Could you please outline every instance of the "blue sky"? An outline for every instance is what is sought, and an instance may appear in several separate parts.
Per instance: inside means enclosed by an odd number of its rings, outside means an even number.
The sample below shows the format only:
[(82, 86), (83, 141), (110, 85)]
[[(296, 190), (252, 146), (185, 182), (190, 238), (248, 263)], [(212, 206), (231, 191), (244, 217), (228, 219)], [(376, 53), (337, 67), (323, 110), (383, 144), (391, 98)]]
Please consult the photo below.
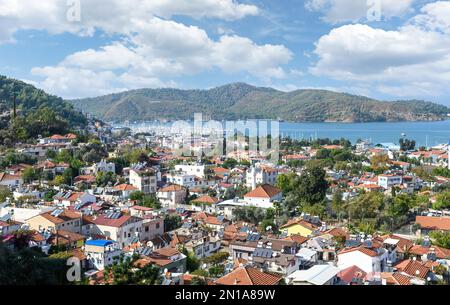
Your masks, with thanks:
[(404, 0), (192, 0), (129, 0), (70, 0), (68, 5), (65, 0), (0, 0), (0, 73), (27, 81), (51, 93), (70, 98), (94, 96), (131, 89), (149, 87), (208, 88), (232, 82), (245, 82), (260, 86), (269, 86), (286, 91), (307, 88), (320, 88), (363, 95), (387, 100), (408, 99), (425, 99), (450, 105), (450, 1)]

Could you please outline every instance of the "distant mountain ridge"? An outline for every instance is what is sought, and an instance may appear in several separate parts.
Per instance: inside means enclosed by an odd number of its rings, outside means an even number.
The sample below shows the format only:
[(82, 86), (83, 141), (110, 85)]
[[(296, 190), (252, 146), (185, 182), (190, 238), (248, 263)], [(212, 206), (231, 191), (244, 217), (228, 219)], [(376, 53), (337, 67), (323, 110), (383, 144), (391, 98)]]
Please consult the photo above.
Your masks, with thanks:
[(74, 100), (70, 101), (76, 108), (105, 120), (112, 121), (168, 119), (192, 119), (195, 112), (199, 112), (214, 119), (279, 119), (298, 122), (369, 122), (392, 121), (422, 121), (441, 120), (445, 119), (450, 111), (446, 106), (430, 102), (415, 100), (404, 101), (384, 102), (366, 97), (323, 90), (313, 90), (309, 89), (284, 92), (271, 88), (256, 87), (243, 83), (234, 83), (207, 90), (155, 89), (139, 89), (92, 98)]

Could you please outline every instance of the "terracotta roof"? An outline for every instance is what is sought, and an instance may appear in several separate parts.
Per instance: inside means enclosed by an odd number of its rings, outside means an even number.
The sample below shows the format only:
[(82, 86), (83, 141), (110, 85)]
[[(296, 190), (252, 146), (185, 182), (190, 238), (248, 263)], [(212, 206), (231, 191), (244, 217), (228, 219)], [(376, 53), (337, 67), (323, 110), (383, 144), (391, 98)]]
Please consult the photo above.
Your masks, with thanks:
[(133, 186), (134, 185), (125, 184), (122, 184), (115, 186), (114, 189), (120, 191), (130, 191), (137, 190), (139, 189)]
[(420, 216), (416, 216), (416, 223), (420, 225), (420, 227), (424, 229), (435, 230), (441, 230), (450, 231), (450, 217), (440, 217)]
[(280, 227), (281, 229), (289, 227), (293, 225), (298, 225), (302, 226), (311, 230), (315, 230), (319, 227), (311, 223), (310, 223), (303, 219), (294, 219), (289, 221), (286, 224)]
[(256, 285), (261, 286), (276, 285), (281, 280), (281, 276), (276, 275), (263, 272), (256, 268), (248, 267), (241, 267), (236, 269), (230, 273), (220, 278), (216, 282), (216, 284), (221, 285)]
[(400, 285), (412, 285), (411, 282), (411, 277), (408, 276), (397, 272), (395, 273), (393, 273), (392, 276), (399, 286)]
[(374, 257), (378, 256), (377, 252), (374, 250), (373, 249), (362, 246), (357, 246), (359, 247), (345, 248), (338, 252), (338, 256), (339, 255), (356, 251), (358, 251), (369, 256)]
[(136, 219), (138, 218), (127, 215), (122, 215), (120, 218), (116, 219), (112, 219), (108, 218), (105, 216), (101, 216), (96, 219), (95, 218), (92, 222), (95, 224), (105, 226), (116, 227), (120, 227), (122, 226), (131, 219)]
[(404, 260), (394, 266), (399, 270), (411, 276), (418, 277), (424, 279), (425, 279), (427, 275), (430, 271), (430, 267), (428, 267), (423, 263), (416, 260)]
[(59, 230), (52, 236), (51, 241), (51, 243), (57, 245), (61, 245), (68, 244), (70, 239), (71, 244), (72, 242), (83, 240), (83, 242), (85, 238), (83, 235), (72, 232), (71, 232), (64, 230)]
[(204, 196), (198, 198), (192, 201), (192, 202), (201, 203), (216, 204), (219, 200), (216, 198), (212, 197), (208, 195), (204, 195)]
[(0, 173), (0, 181), (13, 180), (19, 180), (23, 177), (20, 175), (12, 175), (5, 173)]
[(340, 271), (337, 275), (341, 280), (347, 283), (349, 283), (355, 278), (363, 278), (368, 274), (365, 272), (357, 266), (354, 265)]
[(450, 259), (450, 250), (437, 246), (426, 247), (421, 245), (414, 245), (408, 249), (409, 253), (416, 255), (421, 255), (419, 256), (425, 255), (431, 252), (435, 253), (437, 258), (440, 259)]
[(262, 198), (271, 198), (281, 193), (281, 190), (271, 185), (266, 184), (258, 187), (254, 190), (244, 195), (244, 199), (245, 197)]
[(300, 245), (301, 244), (302, 244), (309, 240), (309, 238), (303, 236), (298, 234), (293, 234), (295, 235), (290, 235), (290, 236), (285, 238), (285, 240), (293, 241)]
[(81, 213), (73, 212), (69, 210), (64, 210), (64, 212), (62, 213), (57, 217), (52, 216), (51, 213), (53, 212), (49, 212), (43, 213), (37, 216), (41, 216), (53, 223), (56, 224), (61, 224), (61, 223), (75, 219), (79, 219), (82, 217)]
[(323, 232), (326, 234), (332, 235), (334, 237), (348, 237), (348, 234), (344, 229), (340, 228), (333, 228)]
[(177, 248), (171, 247), (164, 247), (166, 248), (161, 248), (154, 251), (154, 253), (167, 257), (169, 257), (180, 254), (180, 253)]
[(184, 188), (180, 185), (169, 185), (169, 186), (162, 188), (157, 192), (171, 192), (184, 190)]

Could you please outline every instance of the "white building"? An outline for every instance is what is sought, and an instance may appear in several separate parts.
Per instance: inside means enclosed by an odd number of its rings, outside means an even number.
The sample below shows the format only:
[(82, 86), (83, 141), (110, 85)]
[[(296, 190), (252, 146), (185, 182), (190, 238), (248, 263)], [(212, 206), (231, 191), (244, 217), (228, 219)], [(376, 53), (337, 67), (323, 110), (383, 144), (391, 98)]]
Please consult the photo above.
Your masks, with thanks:
[(402, 184), (402, 177), (398, 175), (379, 175), (378, 178), (378, 185), (386, 189), (388, 189), (393, 186), (400, 185)]
[(23, 181), (22, 176), (18, 175), (13, 175), (5, 173), (0, 173), (0, 186), (16, 187), (22, 185), (23, 183)]
[(174, 184), (163, 188), (158, 191), (157, 193), (157, 197), (163, 206), (170, 207), (175, 207), (185, 202), (187, 191), (183, 186)]
[(196, 176), (200, 178), (204, 178), (205, 176), (206, 165), (175, 165), (175, 171), (180, 172), (186, 173), (187, 175), (191, 175)]
[(134, 241), (141, 236), (141, 233), (143, 221), (142, 219), (137, 217), (126, 215), (121, 215), (119, 211), (108, 215), (103, 215), (93, 220), (93, 226), (90, 231), (90, 234), (100, 234), (108, 238), (117, 242), (121, 248), (128, 246)]
[(100, 172), (110, 172), (115, 173), (115, 164), (111, 162), (109, 162), (109, 163), (104, 160), (101, 161), (101, 162), (93, 164), (92, 166), (88, 167), (84, 167), (80, 169), (80, 173), (83, 175), (95, 175)]
[(338, 253), (338, 260), (337, 265), (340, 270), (343, 270), (347, 268), (352, 266), (356, 266), (365, 272), (370, 273), (383, 272), (387, 264), (388, 256), (388, 251), (382, 248), (374, 249), (362, 246), (344, 249)]
[(156, 171), (150, 168), (145, 169), (130, 169), (129, 176), (129, 180), (130, 184), (137, 188), (140, 191), (146, 194), (156, 193), (157, 187), (157, 176)]
[(246, 175), (246, 186), (250, 188), (255, 189), (258, 185), (265, 184), (269, 184), (273, 185), (276, 183), (276, 179), (278, 175), (278, 171), (274, 168), (260, 165), (257, 164), (256, 166), (252, 166), (248, 171)]
[(85, 242), (84, 250), (84, 254), (86, 255), (88, 263), (90, 268), (94, 268), (98, 270), (104, 270), (107, 266), (111, 265), (120, 258), (122, 252), (118, 244), (112, 241), (108, 240), (89, 240)]
[(339, 269), (329, 264), (323, 265), (315, 265), (309, 269), (305, 270), (298, 270), (291, 274), (287, 278), (289, 284), (294, 285), (334, 285), (337, 281), (337, 274), (339, 273)]
[(171, 184), (176, 184), (185, 187), (190, 188), (195, 187), (196, 183), (195, 179), (196, 177), (195, 175), (191, 175), (183, 172), (172, 172), (167, 174), (167, 182)]
[(266, 184), (256, 188), (252, 191), (244, 195), (244, 201), (248, 202), (249, 205), (261, 208), (273, 208), (273, 202), (282, 200), (282, 191), (274, 186)]

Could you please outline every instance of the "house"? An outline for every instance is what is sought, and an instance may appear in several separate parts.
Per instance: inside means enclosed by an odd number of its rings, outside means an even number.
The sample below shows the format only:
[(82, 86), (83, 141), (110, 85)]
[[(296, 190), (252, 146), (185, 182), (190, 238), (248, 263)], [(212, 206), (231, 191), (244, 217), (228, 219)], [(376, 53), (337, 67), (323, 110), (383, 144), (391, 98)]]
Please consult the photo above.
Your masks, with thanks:
[(362, 270), (367, 273), (383, 272), (387, 265), (388, 251), (383, 248), (367, 247), (363, 245), (353, 247), (348, 247), (341, 250), (337, 253), (338, 258), (337, 265), (340, 270), (343, 270), (347, 268), (352, 266), (356, 266)]
[(137, 168), (132, 168), (129, 172), (129, 180), (130, 184), (137, 188), (140, 191), (146, 194), (156, 193), (157, 187), (157, 175), (155, 170), (150, 168), (139, 169)]
[(432, 273), (432, 269), (429, 264), (412, 259), (408, 259), (400, 262), (394, 266), (398, 272), (406, 276), (412, 277), (411, 283), (417, 285), (424, 285), (435, 278), (434, 274)]
[(114, 190), (120, 192), (120, 198), (124, 200), (126, 200), (130, 197), (131, 193), (138, 191), (138, 188), (132, 185), (128, 184), (121, 184), (113, 187)]
[(340, 282), (341, 283), (345, 285), (355, 285), (362, 284), (367, 273), (358, 267), (353, 265), (345, 269), (340, 271), (337, 275), (338, 278)]
[(296, 219), (290, 220), (284, 225), (280, 227), (280, 231), (288, 236), (293, 235), (300, 235), (304, 237), (309, 237), (311, 236), (320, 229), (320, 227), (317, 222), (311, 222), (306, 220), (302, 218), (298, 219)]
[(4, 236), (16, 231), (20, 229), (22, 224), (22, 223), (15, 221), (11, 219), (11, 215), (7, 214), (2, 217), (0, 217), (0, 236)]
[(212, 206), (218, 203), (219, 203), (219, 199), (208, 195), (204, 195), (196, 199), (192, 200), (192, 204), (201, 206), (203, 205), (208, 206)]
[(186, 188), (180, 185), (177, 185), (173, 184), (175, 185), (170, 185), (163, 188), (159, 189), (156, 196), (163, 206), (168, 207), (176, 207), (181, 204), (184, 203), (187, 195), (187, 191)]
[(135, 240), (140, 238), (143, 221), (141, 218), (136, 217), (128, 215), (123, 215), (122, 213), (113, 211), (93, 219), (92, 222), (94, 226), (92, 228), (91, 234), (99, 234), (109, 239), (114, 240), (118, 243), (121, 248), (130, 245)]
[(142, 268), (149, 264), (153, 264), (160, 268), (169, 272), (184, 273), (186, 270), (186, 256), (173, 247), (169, 246), (167, 247), (161, 248), (150, 252), (149, 254), (144, 256), (140, 259), (135, 262), (135, 267)]
[(266, 166), (258, 164), (256, 166), (252, 166), (249, 170), (246, 175), (246, 186), (254, 190), (258, 185), (269, 184), (273, 185), (276, 183), (276, 179), (278, 175), (278, 170), (271, 167)]
[(193, 253), (198, 259), (202, 259), (208, 257), (217, 252), (218, 252), (221, 246), (221, 239), (217, 236), (206, 235), (208, 236), (200, 236), (197, 238), (192, 238), (183, 244), (185, 248)]
[(305, 270), (300, 270), (296, 271), (287, 277), (288, 281), (288, 284), (295, 285), (334, 285), (338, 281), (337, 274), (339, 273), (339, 269), (331, 265), (326, 264), (324, 265), (315, 265), (309, 269)]
[(89, 167), (84, 167), (80, 169), (80, 173), (83, 175), (95, 175), (100, 172), (104, 172), (106, 173), (110, 172), (115, 173), (116, 171), (115, 167), (115, 163), (111, 162), (107, 162), (104, 160), (102, 160), (98, 163), (96, 163)]
[(53, 197), (54, 201), (54, 204), (58, 205), (59, 204), (65, 207), (68, 207), (74, 205), (81, 204), (79, 205), (84, 205), (88, 203), (94, 203), (97, 201), (95, 196), (86, 192), (77, 192), (67, 191), (69, 192), (62, 191), (64, 192), (60, 192)]
[(188, 174), (181, 172), (172, 172), (167, 174), (166, 178), (168, 183), (172, 184), (176, 184), (187, 188), (191, 188), (196, 186), (196, 176)]
[(50, 173), (54, 175), (59, 174), (61, 174), (70, 167), (70, 165), (64, 162), (56, 163), (49, 160), (45, 160), (37, 164), (36, 169), (44, 171), (42, 172)]
[(83, 246), (85, 238), (84, 235), (64, 230), (57, 230), (48, 240), (48, 242), (55, 246), (65, 246), (68, 248), (79, 248)]
[(113, 241), (109, 240), (88, 240), (84, 247), (84, 254), (85, 254), (90, 268), (94, 268), (98, 270), (103, 270), (107, 267), (118, 261), (122, 252), (118, 244)]
[(279, 285), (282, 280), (281, 276), (265, 272), (253, 267), (239, 267), (228, 274), (220, 278), (216, 281), (216, 285), (245, 285), (247, 286), (251, 285), (262, 286)]
[(416, 216), (416, 223), (420, 228), (420, 234), (425, 235), (429, 234), (429, 232), (434, 231), (446, 231), (446, 232), (450, 231), (450, 217), (446, 217), (420, 216)]
[(252, 254), (248, 259), (249, 262), (251, 262), (252, 266), (257, 267), (270, 272), (282, 275), (284, 277), (289, 275), (299, 269), (300, 261), (296, 255), (289, 252), (289, 248), (286, 253), (284, 247), (278, 250), (273, 248), (273, 243), (270, 241), (260, 241)]
[(273, 203), (276, 201), (281, 201), (282, 197), (282, 191), (274, 186), (267, 184), (258, 187), (248, 193), (244, 195), (244, 201), (248, 202), (249, 205), (261, 208), (273, 208)]
[(386, 175), (379, 175), (378, 178), (378, 184), (379, 186), (385, 188), (383, 189), (388, 189), (394, 186), (401, 185), (402, 183), (402, 176), (396, 175), (388, 175), (384, 174)]
[(39, 143), (42, 144), (52, 144), (69, 143), (77, 139), (77, 136), (74, 134), (70, 133), (68, 134), (63, 136), (63, 135), (56, 134), (48, 138), (43, 138), (39, 140)]
[(204, 165), (194, 165), (182, 164), (178, 164), (180, 165), (175, 165), (175, 171), (184, 173), (188, 175), (195, 176), (200, 178), (204, 178), (206, 175), (205, 176), (206, 168), (208, 168)]
[(82, 214), (77, 212), (71, 211), (66, 209), (59, 208), (51, 212), (46, 212), (33, 217), (29, 218), (26, 222), (32, 230), (41, 231), (45, 229), (50, 231), (54, 233), (61, 230), (81, 234), (82, 218)]
[(164, 219), (161, 217), (148, 215), (143, 217), (141, 234), (139, 239), (148, 241), (154, 239), (156, 236), (160, 236), (164, 234)]
[(17, 187), (23, 184), (23, 182), (22, 175), (13, 175), (6, 173), (0, 173), (0, 186), (15, 187)]

